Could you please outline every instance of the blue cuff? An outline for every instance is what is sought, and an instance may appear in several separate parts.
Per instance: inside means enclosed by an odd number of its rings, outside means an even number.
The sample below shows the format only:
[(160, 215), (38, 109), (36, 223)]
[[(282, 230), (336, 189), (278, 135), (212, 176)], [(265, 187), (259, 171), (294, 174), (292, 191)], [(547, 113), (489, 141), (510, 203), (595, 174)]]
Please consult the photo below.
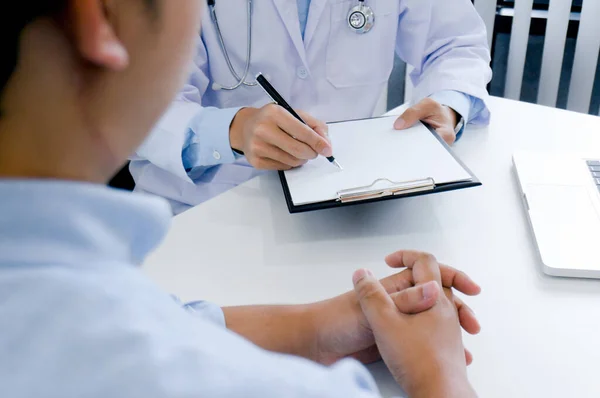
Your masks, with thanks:
[(471, 97), (468, 95), (457, 91), (449, 90), (443, 90), (445, 91), (440, 91), (433, 94), (429, 97), (441, 104), (447, 106), (451, 108), (455, 111), (467, 122), (470, 120), (471, 110)]
[(195, 301), (184, 305), (182, 307), (191, 313), (217, 325), (222, 327), (226, 327), (226, 323), (223, 311), (220, 307), (215, 304), (205, 301)]
[(202, 112), (198, 113), (190, 122), (185, 144), (182, 153), (182, 159), (184, 167), (187, 171), (191, 170), (197, 167), (213, 166), (226, 163), (232, 163), (236, 160), (236, 156), (231, 148), (229, 138), (229, 132), (230, 126), (235, 116), (241, 108), (229, 108), (225, 109), (209, 108), (204, 108)]
[(429, 97), (441, 104), (450, 107), (455, 111), (463, 118), (465, 122), (462, 127), (457, 133), (457, 141), (461, 136), (467, 123), (469, 123), (480, 115), (482, 111), (486, 109), (485, 103), (480, 99), (458, 91), (450, 90), (444, 90), (433, 94)]

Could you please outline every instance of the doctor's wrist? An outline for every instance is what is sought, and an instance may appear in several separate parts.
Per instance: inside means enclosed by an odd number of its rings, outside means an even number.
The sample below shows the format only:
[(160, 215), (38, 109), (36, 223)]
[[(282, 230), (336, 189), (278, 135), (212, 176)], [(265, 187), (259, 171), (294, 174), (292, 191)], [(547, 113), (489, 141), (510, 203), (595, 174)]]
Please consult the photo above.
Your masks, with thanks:
[(230, 145), (232, 149), (236, 151), (243, 152), (244, 142), (244, 128), (252, 117), (259, 111), (259, 109), (250, 107), (246, 107), (239, 110), (233, 119), (229, 131), (229, 135)]
[(462, 117), (460, 115), (456, 110), (449, 106), (445, 105), (442, 106), (445, 106), (450, 112), (450, 116), (452, 124), (452, 127), (455, 128), (458, 124)]

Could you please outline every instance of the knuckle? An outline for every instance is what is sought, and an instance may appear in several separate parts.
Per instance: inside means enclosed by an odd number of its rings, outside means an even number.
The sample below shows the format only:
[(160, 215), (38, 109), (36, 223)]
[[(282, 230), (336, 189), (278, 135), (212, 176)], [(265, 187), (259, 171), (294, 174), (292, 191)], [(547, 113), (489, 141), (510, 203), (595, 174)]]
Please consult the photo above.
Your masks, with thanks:
[(264, 157), (267, 155), (268, 150), (266, 146), (261, 142), (254, 142), (253, 145), (253, 151), (257, 156)]
[(268, 169), (268, 166), (265, 160), (261, 158), (259, 159), (257, 159), (255, 167), (262, 170)]
[(257, 126), (264, 130), (265, 132), (269, 130), (271, 126), (275, 123), (274, 120), (275, 119), (273, 115), (272, 114), (267, 112), (267, 113), (263, 114), (257, 123)]
[(369, 300), (375, 299), (378, 297), (379, 291), (377, 287), (374, 283), (370, 282), (365, 282), (360, 287), (359, 291), (359, 295), (362, 299)]
[(256, 115), (255, 122), (258, 125), (262, 125), (268, 121), (269, 119), (269, 112), (268, 108), (262, 108), (258, 114)]
[[(410, 297), (410, 289), (404, 289), (406, 290), (402, 290), (397, 296), (396, 294), (395, 300), (394, 300), (396, 304), (402, 304), (407, 301)], [(420, 286), (419, 289), (422, 289)]]
[(303, 159), (307, 157), (307, 153), (306, 148), (302, 143), (296, 142), (292, 145), (291, 150), (291, 155), (292, 155), (297, 158), (301, 158)]
[(403, 312), (410, 313), (414, 313), (419, 311), (419, 307), (422, 303), (421, 299), (422, 295), (422, 287), (413, 291), (406, 290), (401, 292), (393, 299), (394, 303), (399, 310)]
[(437, 263), (439, 264), (440, 271), (444, 273), (451, 274), (454, 276), (456, 276), (456, 270), (446, 264), (441, 263)]
[(430, 107), (428, 108), (440, 106), (440, 104), (436, 101), (429, 97), (426, 98), (422, 100), (422, 105), (425, 107)]
[(269, 117), (275, 117), (279, 114), (279, 110), (280, 108), (278, 105), (274, 104), (269, 104), (265, 106), (265, 115)]
[(418, 259), (423, 262), (428, 263), (437, 263), (437, 260), (434, 255), (433, 255), (429, 253), (423, 252), (419, 254)]
[(256, 156), (260, 154), (262, 146), (261, 145), (258, 141), (252, 141), (250, 144), (249, 148), (250, 150), (249, 152), (254, 154)]
[(254, 137), (260, 139), (264, 139), (267, 133), (267, 127), (265, 123), (264, 122), (260, 122), (256, 127), (253, 132)]
[(422, 109), (416, 106), (414, 107), (406, 110), (406, 112), (402, 115), (402, 119), (411, 124), (415, 122), (421, 118), (421, 114), (424, 113)]
[(296, 156), (302, 153), (303, 151), (303, 145), (296, 141), (290, 146), (290, 154)]

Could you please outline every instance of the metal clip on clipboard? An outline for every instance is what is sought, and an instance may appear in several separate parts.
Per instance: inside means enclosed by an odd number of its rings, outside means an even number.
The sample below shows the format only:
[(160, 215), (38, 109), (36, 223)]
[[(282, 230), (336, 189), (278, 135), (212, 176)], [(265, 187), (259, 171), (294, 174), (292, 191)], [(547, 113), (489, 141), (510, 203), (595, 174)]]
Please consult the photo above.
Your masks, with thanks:
[[(435, 188), (435, 182), (433, 178), (429, 178), (404, 182), (395, 182), (386, 178), (381, 178), (376, 180), (370, 185), (361, 187), (346, 189), (337, 192), (337, 200), (343, 203), (358, 201), (397, 195), (431, 190)], [(387, 183), (387, 187), (378, 188), (375, 186), (381, 183)]]

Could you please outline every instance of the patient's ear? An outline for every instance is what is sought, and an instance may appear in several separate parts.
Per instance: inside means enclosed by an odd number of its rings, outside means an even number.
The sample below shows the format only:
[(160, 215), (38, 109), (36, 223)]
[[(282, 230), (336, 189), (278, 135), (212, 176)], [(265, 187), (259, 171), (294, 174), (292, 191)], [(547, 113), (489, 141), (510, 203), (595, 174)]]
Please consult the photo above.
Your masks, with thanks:
[(106, 9), (107, 5), (104, 0), (69, 0), (68, 16), (72, 30), (71, 34), (75, 45), (82, 58), (98, 66), (116, 70), (123, 70), (128, 64), (129, 57), (126, 49), (117, 36), (114, 27), (109, 20), (107, 16)]

